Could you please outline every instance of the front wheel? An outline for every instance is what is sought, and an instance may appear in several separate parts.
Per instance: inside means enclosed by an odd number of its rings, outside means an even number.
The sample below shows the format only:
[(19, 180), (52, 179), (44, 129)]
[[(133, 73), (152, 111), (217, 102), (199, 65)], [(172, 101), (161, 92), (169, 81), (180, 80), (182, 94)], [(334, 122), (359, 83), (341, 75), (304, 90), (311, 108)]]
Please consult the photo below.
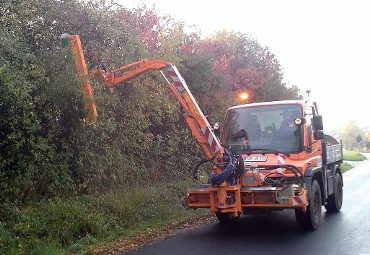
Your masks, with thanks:
[(322, 197), (319, 183), (315, 180), (312, 183), (310, 201), (306, 211), (305, 212), (301, 210), (297, 209), (295, 211), (296, 220), (298, 225), (301, 229), (308, 230), (314, 230), (318, 228), (320, 226), (321, 222)]
[(341, 175), (338, 173), (337, 172), (335, 176), (334, 189), (334, 193), (329, 196), (327, 204), (326, 203), (325, 207), (328, 212), (337, 212), (341, 210), (343, 199), (343, 183)]

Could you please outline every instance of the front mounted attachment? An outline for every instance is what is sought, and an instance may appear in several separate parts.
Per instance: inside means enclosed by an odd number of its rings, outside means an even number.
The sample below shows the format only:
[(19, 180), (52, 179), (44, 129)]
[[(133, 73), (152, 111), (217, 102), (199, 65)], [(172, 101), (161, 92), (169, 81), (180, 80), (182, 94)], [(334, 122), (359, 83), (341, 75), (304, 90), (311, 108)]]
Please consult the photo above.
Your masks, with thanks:
[(201, 165), (208, 162), (212, 162), (213, 166), (218, 169), (222, 170), (218, 173), (213, 172), (210, 176), (209, 181), (212, 186), (218, 186), (227, 181), (229, 185), (236, 185), (236, 179), (242, 176), (244, 172), (244, 165), (243, 158), (239, 155), (234, 153), (228, 149), (224, 148), (224, 156), (220, 159), (223, 161), (219, 164), (214, 163), (214, 158), (210, 159), (204, 159), (198, 162), (193, 171), (193, 176), (194, 180), (198, 182), (200, 180), (198, 170)]

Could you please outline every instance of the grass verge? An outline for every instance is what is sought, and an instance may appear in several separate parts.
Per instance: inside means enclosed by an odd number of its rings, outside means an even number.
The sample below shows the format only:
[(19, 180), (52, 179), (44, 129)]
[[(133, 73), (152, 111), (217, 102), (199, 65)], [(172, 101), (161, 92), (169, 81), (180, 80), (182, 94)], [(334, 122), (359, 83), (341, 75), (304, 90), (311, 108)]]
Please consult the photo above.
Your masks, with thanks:
[(139, 232), (134, 236), (126, 236), (117, 239), (111, 242), (93, 246), (89, 251), (92, 254), (96, 255), (117, 254), (121, 254), (122, 252), (126, 252), (137, 249), (141, 246), (147, 245), (175, 234), (180, 230), (187, 230), (192, 229), (201, 225), (210, 223), (216, 220), (214, 216), (208, 209), (207, 212), (202, 215), (197, 214), (196, 216), (193, 215), (185, 217), (181, 219), (174, 221), (170, 224), (169, 224)]
[(104, 194), (96, 196), (85, 196), (70, 198), (64, 200), (58, 199), (49, 200), (48, 202), (33, 204), (23, 208), (15, 208), (8, 205), (8, 217), (2, 217), (0, 224), (0, 254), (71, 254), (93, 254), (95, 248), (98, 244), (104, 247), (104, 243), (108, 243), (119, 238), (131, 238), (144, 233), (152, 233), (153, 229), (167, 231), (167, 225), (177, 226), (201, 217), (207, 215), (208, 211), (202, 210), (193, 211), (184, 207), (187, 187), (191, 186), (191, 181), (182, 181), (178, 183), (165, 183), (151, 187), (137, 187), (129, 188), (110, 194)]
[(349, 170), (353, 168), (353, 166), (347, 163), (342, 163), (340, 169), (342, 173), (344, 173)]
[(361, 161), (366, 160), (366, 156), (363, 155), (363, 154), (353, 151), (346, 150), (344, 151), (343, 152), (343, 156), (344, 160), (349, 161)]

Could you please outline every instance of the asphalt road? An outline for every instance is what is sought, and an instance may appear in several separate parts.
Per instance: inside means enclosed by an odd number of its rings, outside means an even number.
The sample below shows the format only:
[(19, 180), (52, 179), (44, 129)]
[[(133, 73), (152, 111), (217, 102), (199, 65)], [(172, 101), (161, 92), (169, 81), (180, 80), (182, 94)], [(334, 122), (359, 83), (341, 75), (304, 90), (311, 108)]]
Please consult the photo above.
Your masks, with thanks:
[(299, 230), (295, 221), (294, 212), (289, 210), (284, 212), (275, 212), (269, 216), (252, 217), (248, 216), (241, 217), (238, 224), (230, 226), (222, 226), (219, 222), (188, 231), (181, 231), (174, 236), (138, 250), (126, 254), (135, 255), (141, 254), (156, 255), (183, 255), (187, 254), (208, 255), (224, 254), (222, 255), (257, 254), (265, 255), (286, 254), (333, 254), (337, 255), (348, 254), (370, 255), (370, 159), (359, 163), (356, 167), (344, 174), (344, 200), (341, 212), (333, 214), (326, 213), (324, 207), (322, 216), (323, 220), (321, 227), (317, 231), (307, 232)]

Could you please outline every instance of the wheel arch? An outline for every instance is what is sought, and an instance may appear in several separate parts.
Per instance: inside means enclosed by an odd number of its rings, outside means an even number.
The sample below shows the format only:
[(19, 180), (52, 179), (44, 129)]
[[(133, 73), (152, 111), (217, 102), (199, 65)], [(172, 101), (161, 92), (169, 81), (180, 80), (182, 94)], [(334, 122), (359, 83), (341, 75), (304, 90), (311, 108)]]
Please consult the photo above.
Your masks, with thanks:
[(304, 176), (307, 190), (309, 195), (310, 193), (311, 195), (312, 183), (315, 179), (319, 184), (321, 193), (322, 204), (326, 203), (325, 202), (325, 198), (326, 196), (324, 188), (324, 183), (322, 169), (321, 167), (313, 167), (306, 169)]

